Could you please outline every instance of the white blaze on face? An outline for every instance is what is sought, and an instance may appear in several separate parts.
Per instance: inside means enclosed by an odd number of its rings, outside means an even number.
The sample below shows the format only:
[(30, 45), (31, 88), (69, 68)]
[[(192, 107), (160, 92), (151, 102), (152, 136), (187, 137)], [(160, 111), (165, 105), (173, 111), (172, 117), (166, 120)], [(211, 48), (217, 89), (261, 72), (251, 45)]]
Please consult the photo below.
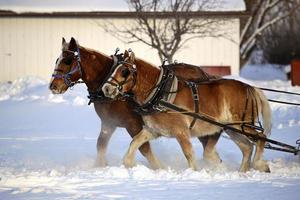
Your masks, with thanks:
[(58, 67), (63, 58), (62, 52), (61, 54), (57, 60), (57, 62), (55, 64), (55, 69), (58, 69)]
[(116, 74), (119, 69), (119, 68), (123, 66), (121, 63), (120, 65), (116, 67), (116, 68), (108, 80), (108, 81), (112, 82), (110, 81), (113, 81), (112, 77), (115, 77)]
[[(54, 73), (53, 74), (55, 75), (59, 72), (55, 71), (57, 70), (59, 65), (63, 58), (63, 57), (62, 53), (61, 53), (57, 60), (55, 64)], [(50, 81), (51, 83), (54, 79), (54, 78), (53, 76)]]
[[(61, 62), (63, 58), (63, 51), (64, 51), (68, 50), (69, 46), (69, 45), (68, 43), (64, 43), (63, 45), (62, 43), (62, 49), (61, 47), (62, 52), (56, 61), (55, 65), (55, 69), (53, 74), (56, 75), (57, 73), (56, 69), (57, 70), (59, 65)], [(54, 78), (52, 76), (51, 81), (52, 82)]]

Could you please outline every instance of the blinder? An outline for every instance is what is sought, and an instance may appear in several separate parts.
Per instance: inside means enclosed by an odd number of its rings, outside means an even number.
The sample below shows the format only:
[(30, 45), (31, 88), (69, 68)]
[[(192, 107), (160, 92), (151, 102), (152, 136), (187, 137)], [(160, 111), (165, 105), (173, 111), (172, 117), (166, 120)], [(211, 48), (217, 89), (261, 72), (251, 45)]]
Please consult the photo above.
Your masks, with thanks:
[[(67, 57), (65, 61), (64, 59), (64, 64), (69, 65), (71, 65), (74, 57), (75, 59), (76, 57), (76, 66), (67, 73), (65, 74), (52, 74), (52, 77), (55, 78), (59, 78), (63, 79), (65, 84), (69, 87), (71, 87), (75, 85), (77, 83), (81, 83), (78, 81), (72, 81), (71, 79), (73, 75), (74, 74), (78, 72), (80, 75), (80, 79), (82, 76), (81, 65), (80, 52), (78, 47), (76, 51), (66, 50), (63, 51), (66, 52), (73, 54), (72, 55)], [(53, 71), (63, 73), (63, 70), (61, 69), (56, 69)], [(57, 58), (56, 62), (56, 64), (58, 60)]]
[(130, 74), (130, 70), (128, 68), (125, 68), (121, 69), (121, 75), (123, 78), (127, 78)]
[[(136, 81), (136, 69), (135, 64), (132, 64), (125, 61), (120, 62), (121, 66), (121, 75), (124, 79), (123, 81), (119, 81), (112, 76), (111, 75), (109, 79), (114, 80), (112, 81), (109, 80), (106, 82), (116, 87), (121, 94), (122, 92), (122, 96), (127, 96), (132, 93), (132, 90), (135, 85)], [(125, 93), (123, 92), (122, 91), (124, 85), (130, 82), (131, 81), (133, 82), (132, 87), (129, 91)], [(123, 65), (126, 64), (132, 65), (132, 69), (129, 69)], [(131, 73), (133, 77), (134, 78), (130, 79), (128, 78)]]

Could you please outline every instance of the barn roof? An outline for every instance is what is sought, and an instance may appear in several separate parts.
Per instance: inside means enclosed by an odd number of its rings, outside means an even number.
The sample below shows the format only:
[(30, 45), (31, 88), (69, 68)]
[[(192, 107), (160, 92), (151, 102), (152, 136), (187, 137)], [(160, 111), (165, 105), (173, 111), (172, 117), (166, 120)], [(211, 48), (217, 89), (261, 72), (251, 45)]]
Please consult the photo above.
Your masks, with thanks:
[[(20, 13), (8, 10), (0, 10), (0, 17), (23, 17), (28, 18), (32, 17), (49, 18), (100, 18), (98, 19), (105, 18), (137, 18), (137, 12), (123, 11), (81, 11), (75, 12), (73, 11), (67, 12), (22, 12)], [(240, 18), (240, 24), (242, 30), (247, 20), (250, 15), (248, 11), (198, 11), (196, 12), (181, 12), (177, 14), (184, 18), (199, 17), (224, 18), (222, 19), (235, 18)], [(174, 12), (143, 12), (142, 15), (149, 17), (163, 18), (167, 18), (174, 17)]]
[[(18, 13), (13, 11), (5, 10), (0, 10), (0, 17), (60, 17), (83, 18), (134, 18), (137, 16), (137, 12), (121, 11), (89, 11), (73, 12), (75, 11), (69, 12), (47, 12), (43, 13), (39, 12), (26, 12)], [(249, 17), (249, 13), (245, 11), (203, 11), (199, 12), (185, 12), (175, 13), (182, 17), (210, 17), (231, 18), (245, 18)], [(174, 17), (174, 12), (143, 12), (142, 15), (149, 17), (163, 18), (167, 18)]]

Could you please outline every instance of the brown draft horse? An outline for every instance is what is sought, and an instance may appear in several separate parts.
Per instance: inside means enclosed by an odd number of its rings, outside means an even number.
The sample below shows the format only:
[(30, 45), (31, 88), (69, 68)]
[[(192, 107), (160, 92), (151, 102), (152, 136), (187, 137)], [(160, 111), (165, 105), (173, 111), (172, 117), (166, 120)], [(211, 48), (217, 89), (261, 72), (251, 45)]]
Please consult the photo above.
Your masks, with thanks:
[[(211, 80), (208, 83), (196, 85), (196, 89), (199, 95), (199, 112), (217, 121), (227, 124), (231, 124), (238, 129), (242, 129), (240, 123), (252, 122), (253, 124), (259, 121), (259, 113), (263, 118), (263, 126), (265, 131), (261, 133), (251, 126), (243, 127), (244, 130), (253, 134), (260, 134), (265, 137), (270, 133), (271, 125), (271, 110), (268, 102), (262, 91), (239, 81), (227, 79)], [(134, 137), (124, 158), (124, 165), (130, 167), (134, 165), (134, 161), (135, 153), (138, 147), (147, 142), (160, 136), (172, 137), (176, 138), (179, 143), (188, 162), (189, 167), (196, 170), (196, 166), (195, 157), (189, 137), (199, 137), (216, 134), (222, 132), (221, 128), (198, 119), (191, 130), (190, 125), (194, 119), (189, 116), (174, 112), (171, 112), (163, 108), (161, 112), (143, 116), (145, 125), (142, 131)], [(135, 59), (134, 53), (131, 53), (129, 61), (117, 67), (102, 88), (105, 95), (112, 98), (115, 98), (123, 94), (132, 94), (132, 98), (141, 106), (146, 105), (149, 99), (159, 82), (161, 71), (163, 71), (140, 59)], [(240, 167), (240, 171), (245, 172), (250, 168), (253, 145), (248, 137), (238, 133), (226, 130), (226, 132), (242, 151), (243, 157)], [(190, 86), (184, 81), (178, 80), (178, 86), (176, 92), (175, 97), (169, 101), (180, 107), (193, 112), (196, 104), (192, 97), (193, 93)], [(263, 158), (264, 141), (259, 140), (255, 142), (256, 150), (253, 160), (252, 166), (257, 170), (265, 172), (271, 172), (267, 163)], [(169, 90), (171, 93), (175, 90)]]
[[(109, 73), (114, 62), (111, 56), (107, 56), (96, 51), (79, 46), (73, 37), (68, 44), (63, 37), (62, 44), (62, 52), (57, 60), (53, 76), (49, 86), (50, 90), (55, 94), (61, 94), (67, 91), (68, 88), (73, 85), (81, 78), (87, 86), (90, 93), (101, 91), (101, 87), (105, 78)], [(102, 98), (102, 99), (94, 101), (94, 107), (97, 114), (101, 120), (101, 130), (97, 142), (97, 165), (102, 166), (106, 166), (106, 161), (105, 156), (108, 143), (116, 127), (124, 127), (132, 138), (135, 136), (141, 131), (144, 124), (140, 115), (133, 111), (133, 107), (130, 102), (117, 100), (113, 101), (107, 98)], [(204, 148), (204, 158), (205, 158), (214, 162), (220, 162), (219, 156), (214, 147), (221, 134), (212, 136), (199, 138)], [(200, 69), (192, 66), (188, 67), (177, 65), (178, 70), (178, 75), (181, 75), (189, 79), (216, 78), (205, 73)], [(149, 143), (145, 142), (139, 149), (149, 162), (152, 168), (160, 168), (161, 164), (152, 153)]]

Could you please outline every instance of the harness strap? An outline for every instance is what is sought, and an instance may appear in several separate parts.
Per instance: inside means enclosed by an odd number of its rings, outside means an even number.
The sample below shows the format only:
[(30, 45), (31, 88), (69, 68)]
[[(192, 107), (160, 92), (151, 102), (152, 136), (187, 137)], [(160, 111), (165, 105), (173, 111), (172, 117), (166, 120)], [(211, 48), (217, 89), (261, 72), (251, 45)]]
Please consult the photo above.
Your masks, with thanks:
[[(242, 117), (242, 121), (241, 128), (243, 132), (245, 130), (243, 129), (248, 127), (253, 128), (253, 127), (258, 131), (259, 131), (263, 132), (264, 130), (262, 126), (261, 122), (259, 118), (258, 104), (254, 94), (252, 88), (248, 87), (246, 91), (247, 93), (245, 106)], [(249, 98), (251, 97), (251, 121), (249, 122), (245, 121), (246, 114), (249, 102)], [(255, 116), (257, 119), (256, 123), (255, 121)], [(259, 126), (255, 125), (257, 122)], [(255, 110), (256, 112), (256, 117), (255, 114)]]
[(173, 83), (176, 78), (172, 71), (168, 69), (163, 66), (161, 66), (161, 75), (160, 73), (161, 78), (159, 78), (158, 82), (151, 93), (149, 98), (146, 99), (148, 100), (142, 104), (144, 105), (141, 105), (137, 106), (136, 110), (139, 114), (144, 115), (154, 114), (155, 113), (164, 111), (164, 109), (159, 106), (158, 102), (163, 99), (167, 101), (171, 93), (172, 95), (178, 91), (171, 91)]
[[(199, 113), (199, 97), (197, 84), (196, 84), (193, 82), (187, 82), (187, 85), (191, 88), (193, 100), (194, 100), (194, 109), (195, 113)], [(197, 119), (198, 118), (194, 117), (192, 122), (191, 123), (189, 127), (189, 129), (192, 129), (195, 124), (195, 123)]]
[[(65, 51), (73, 54), (74, 58), (76, 58), (76, 62), (77, 62), (76, 66), (67, 73), (65, 74), (52, 74), (52, 77), (57, 78), (62, 78), (67, 86), (71, 88), (72, 87), (77, 83), (84, 83), (81, 81), (72, 81), (71, 79), (72, 75), (76, 73), (76, 72), (80, 72), (79, 73), (81, 79), (82, 77), (81, 60), (79, 46), (76, 51), (67, 50), (63, 50)], [(63, 71), (59, 69), (55, 69), (54, 71), (62, 73)]]
[(102, 82), (96, 91), (92, 91), (88, 90), (89, 94), (88, 98), (90, 99), (89, 103), (87, 104), (89, 105), (94, 102), (96, 101), (101, 102), (106, 102), (111, 101), (111, 99), (105, 96), (103, 92), (102, 91), (102, 87), (104, 83), (108, 80), (111, 74), (117, 66), (118, 66), (124, 61), (123, 54), (117, 54), (117, 50), (116, 52), (113, 56), (112, 54), (111, 57), (113, 61), (112, 65), (108, 74)]
[[(244, 110), (242, 116), (242, 120), (240, 120), (244, 123), (241, 124), (242, 131), (244, 131), (245, 122), (243, 121), (245, 121), (246, 113), (248, 107), (249, 99), (249, 88), (247, 88), (246, 93), (246, 100)], [(253, 105), (252, 103), (252, 107), (253, 109)], [(252, 114), (253, 116), (253, 113)]]

